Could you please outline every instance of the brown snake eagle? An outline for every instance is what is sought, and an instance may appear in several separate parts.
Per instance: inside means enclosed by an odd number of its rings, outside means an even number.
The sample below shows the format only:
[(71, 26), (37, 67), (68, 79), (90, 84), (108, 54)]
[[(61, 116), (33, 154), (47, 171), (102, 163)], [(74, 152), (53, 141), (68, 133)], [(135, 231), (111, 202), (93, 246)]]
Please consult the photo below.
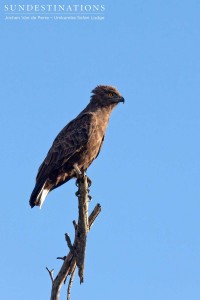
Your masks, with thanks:
[(120, 102), (124, 103), (124, 99), (120, 94), (117, 89), (111, 86), (99, 85), (92, 92), (91, 100), (84, 110), (74, 119), (65, 126), (60, 132), (55, 139), (43, 162), (39, 168), (36, 179), (36, 183), (31, 195), (29, 203), (31, 207), (37, 206), (41, 207), (46, 197), (49, 192), (70, 180), (72, 178), (76, 178), (77, 174), (74, 165), (82, 172), (86, 171), (89, 166), (98, 155), (100, 151), (104, 138), (106, 130), (112, 110)]

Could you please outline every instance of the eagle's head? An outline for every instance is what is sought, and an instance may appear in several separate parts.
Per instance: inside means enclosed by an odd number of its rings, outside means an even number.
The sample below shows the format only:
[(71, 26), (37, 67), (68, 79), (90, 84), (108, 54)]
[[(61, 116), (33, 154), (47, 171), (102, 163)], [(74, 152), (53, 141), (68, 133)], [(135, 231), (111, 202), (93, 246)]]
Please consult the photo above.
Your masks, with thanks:
[(91, 103), (100, 106), (113, 106), (113, 107), (119, 103), (119, 102), (123, 102), (123, 104), (125, 100), (124, 99), (116, 88), (111, 86), (103, 85), (99, 85), (94, 89), (92, 91), (93, 95), (91, 97)]

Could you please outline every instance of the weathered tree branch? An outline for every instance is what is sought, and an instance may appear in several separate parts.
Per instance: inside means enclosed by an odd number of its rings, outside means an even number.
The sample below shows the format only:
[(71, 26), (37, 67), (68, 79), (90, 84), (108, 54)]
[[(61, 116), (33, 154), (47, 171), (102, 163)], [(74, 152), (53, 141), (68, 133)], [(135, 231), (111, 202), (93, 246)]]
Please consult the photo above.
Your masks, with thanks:
[(76, 268), (77, 265), (79, 272), (78, 272), (81, 284), (84, 278), (84, 263), (86, 248), (87, 234), (95, 220), (101, 210), (100, 204), (97, 204), (88, 219), (88, 177), (84, 174), (78, 173), (79, 170), (77, 169), (78, 177), (77, 184), (79, 189), (76, 194), (78, 198), (78, 211), (79, 209), (78, 224), (74, 220), (73, 223), (75, 230), (75, 238), (72, 246), (71, 240), (68, 234), (65, 234), (65, 238), (70, 251), (67, 256), (57, 258), (64, 260), (63, 264), (55, 279), (53, 279), (53, 273), (47, 268), (52, 281), (52, 285), (51, 296), (50, 300), (59, 300), (60, 296), (60, 290), (63, 284), (66, 280), (69, 275), (70, 277), (67, 293), (67, 300), (70, 300), (70, 291), (72, 284)]
[(76, 262), (79, 272), (78, 272), (80, 280), (80, 283), (82, 283), (84, 279), (84, 262), (85, 258), (86, 244), (87, 234), (89, 230), (88, 219), (88, 184), (87, 177), (85, 174), (84, 176), (77, 179), (77, 183), (79, 187), (78, 194), (78, 203), (79, 217), (77, 226), (75, 231), (77, 240), (76, 247), (73, 247), (75, 254)]
[(46, 269), (48, 272), (50, 276), (52, 283), (53, 285), (54, 278), (53, 280), (53, 275), (54, 269), (50, 270), (46, 267)]

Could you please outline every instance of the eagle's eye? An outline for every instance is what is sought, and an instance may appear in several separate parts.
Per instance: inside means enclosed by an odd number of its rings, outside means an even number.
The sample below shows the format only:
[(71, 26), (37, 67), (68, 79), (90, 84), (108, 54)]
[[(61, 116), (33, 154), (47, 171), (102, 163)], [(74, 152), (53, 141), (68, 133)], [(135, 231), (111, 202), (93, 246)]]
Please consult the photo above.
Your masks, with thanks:
[(113, 97), (113, 93), (108, 93), (108, 97)]

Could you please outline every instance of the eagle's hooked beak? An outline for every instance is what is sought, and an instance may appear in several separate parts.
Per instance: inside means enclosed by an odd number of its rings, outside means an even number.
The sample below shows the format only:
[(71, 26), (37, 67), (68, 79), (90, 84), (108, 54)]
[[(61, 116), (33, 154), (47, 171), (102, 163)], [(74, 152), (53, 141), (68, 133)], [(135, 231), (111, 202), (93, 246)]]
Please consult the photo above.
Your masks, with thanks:
[(124, 97), (121, 97), (121, 101), (119, 102), (123, 102), (124, 105), (125, 101)]
[(119, 103), (119, 102), (123, 102), (124, 105), (125, 101), (124, 97), (118, 97), (120, 98), (116, 98), (115, 97), (114, 102)]

